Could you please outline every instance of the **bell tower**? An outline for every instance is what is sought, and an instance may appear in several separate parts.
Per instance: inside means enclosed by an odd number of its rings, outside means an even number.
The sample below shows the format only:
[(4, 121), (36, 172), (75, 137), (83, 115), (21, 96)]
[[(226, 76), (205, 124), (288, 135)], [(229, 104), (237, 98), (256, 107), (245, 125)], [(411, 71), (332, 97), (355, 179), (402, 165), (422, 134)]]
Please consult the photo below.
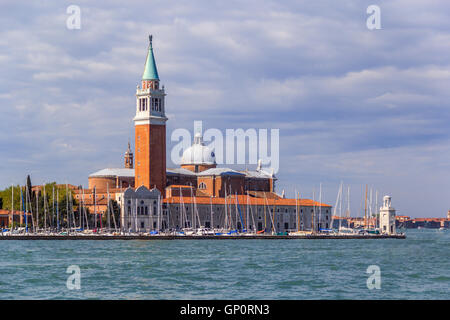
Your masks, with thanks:
[(124, 161), (125, 165), (125, 168), (129, 169), (133, 169), (133, 154), (130, 147), (130, 143), (128, 141), (128, 148), (126, 152), (125, 153)]
[(166, 121), (168, 120), (165, 115), (165, 95), (164, 86), (160, 89), (160, 81), (157, 70), (152, 45), (152, 37), (150, 34), (148, 51), (141, 83), (141, 89), (138, 84), (136, 91), (136, 114), (134, 118), (135, 132), (135, 187), (137, 188), (143, 185), (150, 189), (156, 187), (163, 194), (165, 193), (166, 177)]

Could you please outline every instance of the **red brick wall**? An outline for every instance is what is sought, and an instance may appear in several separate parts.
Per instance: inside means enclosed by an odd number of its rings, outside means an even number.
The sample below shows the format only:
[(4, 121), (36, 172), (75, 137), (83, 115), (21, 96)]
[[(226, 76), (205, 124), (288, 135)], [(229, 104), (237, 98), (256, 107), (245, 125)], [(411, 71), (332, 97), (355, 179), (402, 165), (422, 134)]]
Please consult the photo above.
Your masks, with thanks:
[(195, 176), (191, 176), (175, 175), (171, 175), (166, 177), (166, 186), (175, 185), (187, 185), (187, 186), (191, 185), (195, 187), (197, 184), (197, 177)]
[(225, 195), (225, 189), (228, 196), (229, 194), (230, 196), (230, 185), (231, 187), (231, 194), (244, 194), (244, 176), (219, 176), (221, 177), (216, 177), (216, 181), (215, 185), (216, 189), (216, 196), (224, 197)]
[(94, 187), (99, 190), (107, 190), (107, 186), (109, 189), (116, 188), (116, 179), (113, 177), (91, 177), (87, 179), (89, 183), (88, 182), (89, 189), (94, 189)]
[(165, 193), (166, 177), (166, 125), (156, 125), (139, 125), (135, 126), (135, 159), (135, 188), (143, 185), (150, 189), (156, 186), (163, 194)]

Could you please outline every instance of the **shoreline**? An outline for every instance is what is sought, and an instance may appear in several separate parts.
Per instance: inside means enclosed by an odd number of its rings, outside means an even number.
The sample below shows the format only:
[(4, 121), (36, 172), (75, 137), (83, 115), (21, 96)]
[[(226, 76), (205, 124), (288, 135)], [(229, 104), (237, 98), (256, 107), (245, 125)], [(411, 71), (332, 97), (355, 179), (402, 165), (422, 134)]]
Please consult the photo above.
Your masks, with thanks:
[(293, 239), (406, 239), (406, 234), (399, 234), (397, 235), (318, 235), (295, 235), (291, 236), (287, 235), (274, 235), (228, 236), (216, 236), (212, 235), (198, 236), (186, 236), (164, 235), (147, 236), (141, 235), (115, 235), (111, 236), (105, 235), (75, 235), (71, 236), (63, 235), (14, 235), (0, 236), (0, 240), (143, 240), (147, 241), (152, 240), (238, 240), (247, 239), (252, 240), (256, 239), (260, 240)]

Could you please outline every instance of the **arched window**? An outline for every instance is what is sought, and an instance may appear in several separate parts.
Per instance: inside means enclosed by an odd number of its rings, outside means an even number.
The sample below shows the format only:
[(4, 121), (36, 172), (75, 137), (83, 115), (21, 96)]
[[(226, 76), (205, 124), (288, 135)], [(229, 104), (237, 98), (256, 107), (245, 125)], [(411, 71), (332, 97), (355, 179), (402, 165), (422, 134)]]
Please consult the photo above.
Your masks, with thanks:
[(199, 189), (203, 190), (206, 189), (206, 184), (203, 182), (202, 181), (199, 185)]

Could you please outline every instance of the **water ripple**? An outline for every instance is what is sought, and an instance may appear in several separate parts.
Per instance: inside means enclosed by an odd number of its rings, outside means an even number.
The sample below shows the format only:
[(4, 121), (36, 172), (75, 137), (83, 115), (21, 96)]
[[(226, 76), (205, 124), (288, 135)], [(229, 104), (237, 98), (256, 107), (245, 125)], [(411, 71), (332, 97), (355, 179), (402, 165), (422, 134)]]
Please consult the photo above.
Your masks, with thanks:
[[(387, 239), (379, 240), (333, 240), (329, 239), (313, 240), (257, 240), (127, 241), (0, 241), (1, 256), (0, 261), (0, 299), (7, 299), (448, 299), (450, 290), (450, 262), (449, 258), (450, 232), (437, 232), (433, 230), (408, 231), (406, 240)], [(66, 284), (69, 275), (66, 271), (69, 265), (78, 265), (81, 270), (81, 290), (68, 290)], [(369, 265), (379, 265), (381, 272), (381, 289), (368, 290), (366, 283), (369, 276), (366, 271)]]

